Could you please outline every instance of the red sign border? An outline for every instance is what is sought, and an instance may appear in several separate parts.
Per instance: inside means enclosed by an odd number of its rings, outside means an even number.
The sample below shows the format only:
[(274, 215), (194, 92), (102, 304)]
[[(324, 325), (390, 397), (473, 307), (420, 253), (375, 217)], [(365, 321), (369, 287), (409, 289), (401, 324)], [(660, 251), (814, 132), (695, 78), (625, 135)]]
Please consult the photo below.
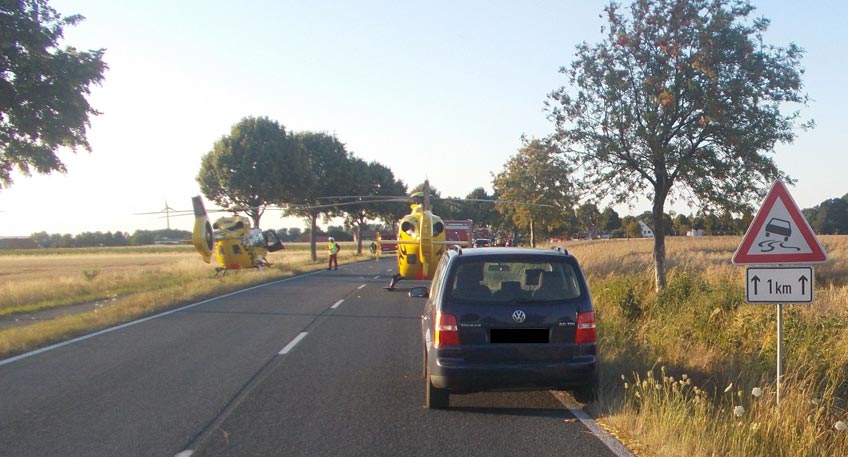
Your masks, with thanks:
[[(736, 265), (754, 264), (758, 265), (777, 264), (797, 264), (822, 263), (827, 261), (827, 255), (811, 228), (784, 184), (779, 179), (774, 184), (762, 204), (760, 209), (748, 229), (740, 245), (733, 256), (732, 263)], [(790, 216), (795, 223), (804, 239), (812, 252), (806, 253), (766, 254), (751, 254), (750, 250), (778, 198), (782, 200)]]

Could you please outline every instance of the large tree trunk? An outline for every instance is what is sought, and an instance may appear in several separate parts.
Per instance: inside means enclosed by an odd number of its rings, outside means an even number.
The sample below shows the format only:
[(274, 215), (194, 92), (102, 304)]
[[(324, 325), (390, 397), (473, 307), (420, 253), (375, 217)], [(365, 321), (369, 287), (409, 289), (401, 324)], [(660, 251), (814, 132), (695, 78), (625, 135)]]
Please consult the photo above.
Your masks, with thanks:
[(664, 204), (667, 191), (656, 191), (653, 204), (652, 218), (653, 222), (654, 241), (653, 258), (655, 266), (655, 283), (657, 292), (662, 290), (667, 286), (666, 275), (666, 261), (665, 238), (666, 232), (663, 218), (664, 214)]
[(362, 253), (362, 226), (364, 225), (364, 221), (361, 217), (357, 222), (355, 233), (354, 233), (357, 245), (357, 250), (356, 255), (361, 257)]
[(535, 224), (533, 219), (531, 217), (529, 226), (530, 232), (530, 243), (531, 247), (535, 248), (536, 247), (535, 234)]
[(310, 221), (311, 227), (310, 240), (311, 258), (314, 263), (318, 260), (316, 246), (317, 219), (318, 214), (310, 214)]

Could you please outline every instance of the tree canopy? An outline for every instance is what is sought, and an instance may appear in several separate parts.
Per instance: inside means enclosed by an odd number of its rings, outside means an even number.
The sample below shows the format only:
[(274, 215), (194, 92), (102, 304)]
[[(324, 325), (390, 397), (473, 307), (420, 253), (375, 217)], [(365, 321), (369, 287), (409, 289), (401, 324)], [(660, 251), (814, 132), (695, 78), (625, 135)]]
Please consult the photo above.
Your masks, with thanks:
[(556, 150), (549, 142), (538, 139), (529, 140), (524, 139), (524, 145), (516, 155), (512, 156), (504, 166), (503, 170), (494, 177), (493, 184), (495, 192), (504, 203), (498, 203), (498, 211), (506, 217), (510, 217), (516, 227), (530, 232), (530, 244), (535, 247), (537, 230), (542, 229), (545, 233), (549, 233), (564, 221), (563, 215), (571, 213), (575, 200), (573, 196), (570, 175), (571, 170), (567, 163), (558, 156)]
[(289, 136), (282, 125), (265, 117), (246, 117), (233, 126), (229, 135), (223, 137), (214, 144), (212, 150), (203, 157), (197, 180), (204, 195), (223, 208), (242, 211), (252, 218), (255, 227), (259, 227), (260, 219), (267, 206), (293, 200), (308, 179), (306, 156), (296, 141)]
[(644, 195), (651, 199), (655, 238), (654, 255), (657, 289), (665, 287), (664, 207), (668, 198), (681, 198), (700, 205), (738, 212), (747, 208), (777, 178), (789, 179), (776, 167), (771, 154), (776, 144), (792, 142), (801, 119), (798, 109), (809, 100), (802, 90), (801, 48), (793, 44), (782, 47), (765, 44), (764, 35), (770, 22), (764, 18), (749, 18), (755, 7), (743, 0), (635, 0), (627, 11), (612, 3), (605, 9), (608, 27), (605, 39), (596, 45), (580, 44), (571, 65), (560, 70), (566, 77), (565, 85), (551, 93), (548, 102), (549, 115), (556, 125), (555, 137), (568, 163), (581, 164), (577, 171), (586, 190), (596, 197), (608, 197), (615, 203), (630, 202)]
[(100, 84), (107, 66), (103, 61), (104, 49), (81, 51), (69, 46), (60, 48), (65, 26), (75, 26), (85, 18), (79, 15), (63, 17), (44, 0), (0, 1), (0, 188), (12, 185), (11, 172), (16, 169), (27, 177), (34, 171), (44, 174), (66, 171), (65, 165), (56, 154), (59, 147), (91, 149), (86, 137), (90, 115), (101, 114), (89, 105), (87, 97), (93, 84)]

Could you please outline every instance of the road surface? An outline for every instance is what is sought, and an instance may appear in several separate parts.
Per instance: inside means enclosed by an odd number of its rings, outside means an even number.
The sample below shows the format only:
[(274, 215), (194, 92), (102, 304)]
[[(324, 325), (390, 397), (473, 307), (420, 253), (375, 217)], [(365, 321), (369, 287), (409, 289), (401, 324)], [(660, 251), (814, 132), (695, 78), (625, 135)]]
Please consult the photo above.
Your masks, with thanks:
[(452, 397), (450, 410), (438, 411), (423, 409), (423, 380), (421, 376), (421, 346), (418, 320), (424, 301), (407, 297), (404, 288), (416, 283), (401, 284), (396, 292), (382, 290), (394, 272), (394, 259), (341, 266), (338, 271), (322, 271), (222, 296), (31, 355), (0, 362), (0, 456), (60, 455), (65, 456), (310, 456), (489, 455), (611, 456), (615, 454), (549, 392), (480, 394)]

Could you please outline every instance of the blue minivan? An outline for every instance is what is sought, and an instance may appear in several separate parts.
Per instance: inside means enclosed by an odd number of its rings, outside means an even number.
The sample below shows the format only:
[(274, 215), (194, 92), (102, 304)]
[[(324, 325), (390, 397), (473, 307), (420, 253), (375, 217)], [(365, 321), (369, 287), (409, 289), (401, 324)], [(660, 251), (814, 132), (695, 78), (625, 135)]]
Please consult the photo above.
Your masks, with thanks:
[(450, 394), (464, 394), (483, 391), (537, 390), (571, 390), (578, 401), (588, 401), (594, 398), (597, 358), (597, 341), (594, 311), (587, 283), (577, 260), (563, 249), (495, 248), (464, 249), (454, 246), (441, 257), (429, 288), (417, 287), (410, 290), (409, 296), (427, 298), (421, 321), (423, 348), (423, 372), (425, 380), (425, 405), (429, 408), (448, 408)]

